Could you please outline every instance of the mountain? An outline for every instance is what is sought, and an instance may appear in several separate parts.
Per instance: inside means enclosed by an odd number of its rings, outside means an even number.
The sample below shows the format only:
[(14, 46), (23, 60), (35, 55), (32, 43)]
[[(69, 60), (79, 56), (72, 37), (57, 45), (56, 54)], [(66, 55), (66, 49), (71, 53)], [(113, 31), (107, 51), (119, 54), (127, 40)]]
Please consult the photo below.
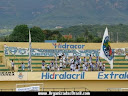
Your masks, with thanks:
[(57, 26), (67, 27), (70, 26), (84, 24), (117, 24), (121, 23), (124, 24), (128, 24), (128, 11), (127, 13), (128, 8), (127, 3), (128, 5), (128, 0), (0, 0), (0, 27), (4, 27), (5, 26), (9, 27), (13, 27), (18, 24), (27, 24), (31, 27), (32, 26), (39, 26), (43, 28), (54, 28)]

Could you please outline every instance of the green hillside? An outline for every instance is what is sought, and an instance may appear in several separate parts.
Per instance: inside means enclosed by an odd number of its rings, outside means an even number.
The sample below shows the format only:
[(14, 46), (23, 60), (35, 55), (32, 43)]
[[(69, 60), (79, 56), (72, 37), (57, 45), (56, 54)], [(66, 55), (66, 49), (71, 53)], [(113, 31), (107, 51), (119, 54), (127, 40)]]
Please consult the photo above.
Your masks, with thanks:
[(117, 24), (121, 23), (124, 24), (128, 24), (128, 14), (127, 10), (128, 8), (127, 3), (128, 5), (128, 0), (1, 0), (0, 3), (0, 28), (4, 27), (5, 26), (14, 28), (17, 24), (27, 24), (31, 27), (32, 26), (39, 26), (42, 28), (54, 28), (57, 26), (67, 27), (70, 26), (82, 24)]

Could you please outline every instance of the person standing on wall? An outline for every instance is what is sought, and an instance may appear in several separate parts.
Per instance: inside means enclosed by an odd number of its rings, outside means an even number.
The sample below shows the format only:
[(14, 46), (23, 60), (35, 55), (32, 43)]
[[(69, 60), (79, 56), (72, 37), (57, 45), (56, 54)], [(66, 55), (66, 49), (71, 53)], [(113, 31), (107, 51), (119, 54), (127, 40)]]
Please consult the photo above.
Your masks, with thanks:
[(89, 63), (93, 62), (92, 61), (92, 56), (90, 55), (89, 59)]
[(105, 71), (105, 64), (103, 64), (102, 69), (102, 71)]
[(99, 71), (102, 71), (102, 63), (100, 59), (99, 66)]
[(45, 69), (45, 62), (46, 61), (42, 60), (42, 71), (46, 70)]
[(12, 67), (12, 71), (14, 71), (14, 63), (12, 58), (11, 65)]
[(22, 61), (21, 67), (24, 72), (25, 66), (25, 65)]
[(84, 57), (83, 60), (84, 64), (86, 61), (86, 57)]

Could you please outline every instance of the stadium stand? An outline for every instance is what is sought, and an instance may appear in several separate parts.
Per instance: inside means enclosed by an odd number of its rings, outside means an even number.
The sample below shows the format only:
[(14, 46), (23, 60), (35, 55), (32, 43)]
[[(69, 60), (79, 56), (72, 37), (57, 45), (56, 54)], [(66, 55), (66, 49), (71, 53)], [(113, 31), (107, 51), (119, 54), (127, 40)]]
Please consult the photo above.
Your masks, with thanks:
[[(108, 64), (106, 60), (102, 59), (100, 60), (105, 63), (106, 71), (125, 71), (128, 70), (128, 60), (123, 59), (126, 57), (122, 56), (117, 56), (115, 57), (114, 58), (114, 68), (112, 70), (110, 69), (110, 65)], [(14, 61), (16, 66), (17, 64), (18, 68), (19, 73), (20, 72), (22, 71), (21, 68), (21, 62), (24, 62), (25, 66), (25, 70), (23, 71), (29, 71), (27, 65), (28, 67), (28, 56), (22, 56), (24, 55), (20, 56), (16, 56), (10, 55), (5, 57), (8, 58), (10, 61), (10, 63), (13, 58)], [(53, 57), (32, 57), (32, 70), (35, 71), (41, 71), (42, 61), (43, 60), (45, 60), (46, 64), (50, 64), (51, 60), (55, 58)], [(9, 71), (9, 69), (5, 67), (6, 66), (1, 64), (0, 67), (0, 71)], [(70, 71), (70, 68), (68, 67), (64, 70), (69, 71)], [(96, 60), (96, 59), (94, 56), (92, 61), (95, 62)], [(83, 57), (80, 58), (83, 59)], [(89, 57), (86, 58), (89, 59)], [(59, 60), (58, 63), (59, 65)], [(82, 72), (82, 67), (81, 70)]]
[[(15, 65), (15, 67), (19, 72), (22, 71), (21, 68), (21, 62), (24, 62), (25, 64), (25, 70), (23, 71), (28, 71), (28, 56), (22, 55), (18, 56), (10, 55), (5, 56), (4, 53), (4, 49), (3, 42), (0, 47), (0, 71), (11, 71), (11, 66), (10, 68), (11, 64), (12, 63), (10, 63), (13, 58)], [(125, 56), (119, 55), (120, 56), (115, 56), (114, 59), (114, 68), (111, 70), (110, 67), (110, 66), (106, 60), (102, 59), (100, 60), (105, 63), (106, 71), (120, 71), (124, 71), (128, 70), (128, 59), (125, 59)], [(43, 57), (35, 56), (37, 57), (32, 57), (32, 67), (33, 71), (41, 71), (42, 61), (42, 60), (46, 60), (45, 61), (46, 64), (50, 64), (51, 60), (55, 58), (53, 57), (45, 57), (41, 56)], [(23, 45), (19, 43), (16, 43), (20, 45), (16, 45), (14, 44), (11, 46), (19, 46)], [(93, 57), (92, 60), (94, 62), (96, 61), (96, 57)], [(68, 67), (64, 70), (70, 71), (69, 67)], [(120, 44), (121, 47), (124, 47), (122, 46), (127, 44), (122, 44), (122, 45)], [(24, 43), (26, 48), (27, 44)], [(11, 44), (13, 43), (8, 43), (8, 45)], [(40, 43), (38, 46), (40, 47), (39, 45), (41, 45)], [(59, 61), (58, 59), (58, 63), (59, 65)], [(120, 46), (115, 45), (118, 47)], [(80, 58), (83, 59), (83, 57)], [(89, 57), (86, 58), (89, 59)], [(10, 66), (6, 66), (9, 65), (10, 65)], [(81, 69), (82, 71), (82, 68)]]

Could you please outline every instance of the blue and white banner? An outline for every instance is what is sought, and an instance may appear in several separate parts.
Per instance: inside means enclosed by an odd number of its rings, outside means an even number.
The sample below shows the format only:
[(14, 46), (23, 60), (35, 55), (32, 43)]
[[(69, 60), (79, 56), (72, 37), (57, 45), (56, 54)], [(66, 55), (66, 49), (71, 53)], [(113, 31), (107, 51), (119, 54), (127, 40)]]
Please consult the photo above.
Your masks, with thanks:
[[(49, 57), (54, 56), (59, 56), (60, 53), (63, 53), (67, 56), (86, 56), (87, 57), (91, 55), (94, 57), (99, 55), (99, 50), (74, 50), (76, 49), (70, 50), (56, 49), (31, 49), (31, 56), (51, 56)], [(14, 47), (10, 47), (6, 46), (4, 48), (4, 54), (7, 55), (29, 55), (29, 49), (27, 48)]]
[(116, 48), (114, 52), (115, 57), (117, 55), (122, 55), (122, 56), (126, 55), (125, 48)]
[[(70, 57), (71, 56), (84, 56), (89, 57), (91, 55), (94, 57), (99, 56), (99, 51), (100, 51), (99, 49), (95, 50), (79, 50), (71, 49), (73, 50), (63, 49), (37, 49), (33, 48), (33, 50), (31, 47), (31, 56), (50, 56), (48, 57), (56, 56), (60, 56), (58, 55), (64, 53), (65, 55)], [(29, 49), (27, 48), (14, 47), (4, 46), (4, 51), (5, 55), (29, 55)], [(128, 53), (128, 48), (120, 48), (116, 49), (112, 49), (112, 53), (113, 51), (115, 56), (119, 55), (123, 56), (127, 54), (125, 53)]]

